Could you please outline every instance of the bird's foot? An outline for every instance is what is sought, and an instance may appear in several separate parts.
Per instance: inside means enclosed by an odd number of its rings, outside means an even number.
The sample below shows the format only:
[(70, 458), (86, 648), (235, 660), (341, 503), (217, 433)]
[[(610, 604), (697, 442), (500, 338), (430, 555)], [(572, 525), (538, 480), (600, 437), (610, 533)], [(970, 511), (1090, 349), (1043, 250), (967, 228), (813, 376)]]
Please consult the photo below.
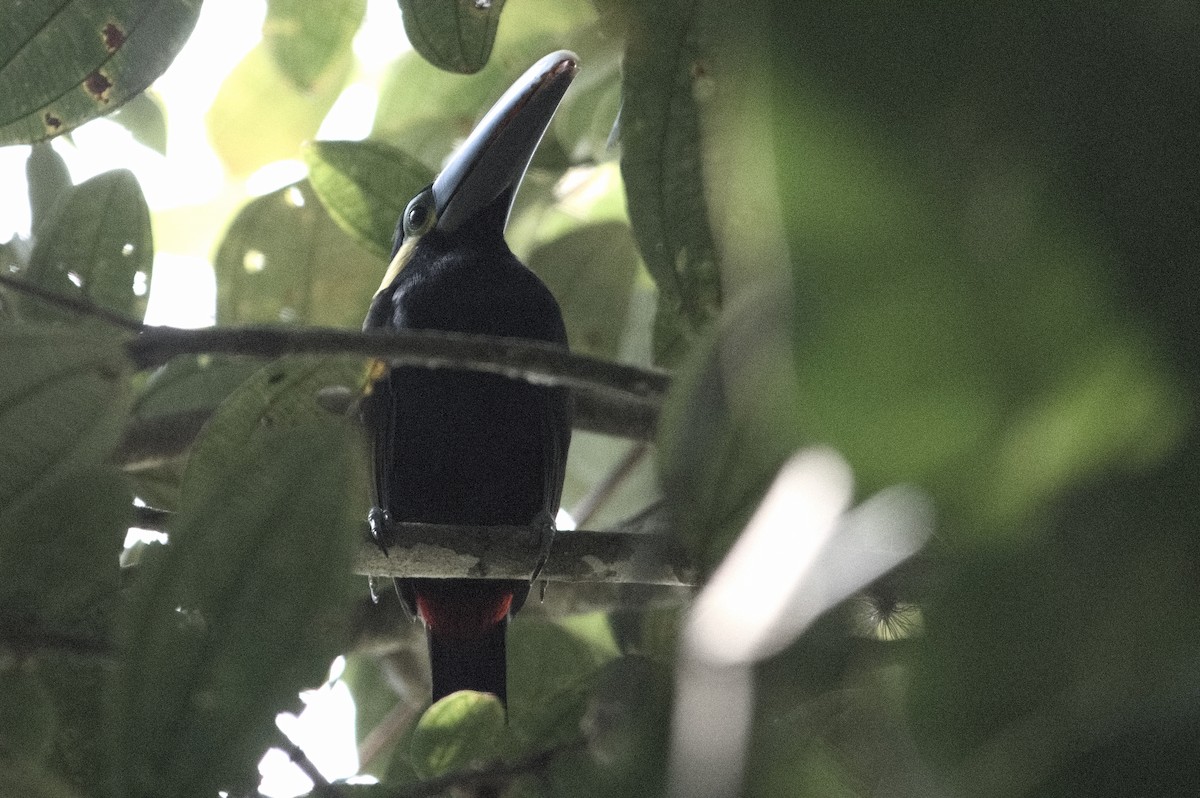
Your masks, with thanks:
[[(553, 541), (556, 531), (556, 527), (553, 517), (547, 514), (543, 514), (534, 522), (539, 530), (539, 554), (530, 577), (530, 585), (536, 582), (548, 560), (551, 552)], [(539, 594), (539, 602), (544, 600), (547, 582), (543, 579)]]
[(388, 556), (387, 538), (390, 519), (386, 511), (378, 507), (372, 507), (368, 514), (368, 521), (372, 542), (378, 547), (385, 557)]

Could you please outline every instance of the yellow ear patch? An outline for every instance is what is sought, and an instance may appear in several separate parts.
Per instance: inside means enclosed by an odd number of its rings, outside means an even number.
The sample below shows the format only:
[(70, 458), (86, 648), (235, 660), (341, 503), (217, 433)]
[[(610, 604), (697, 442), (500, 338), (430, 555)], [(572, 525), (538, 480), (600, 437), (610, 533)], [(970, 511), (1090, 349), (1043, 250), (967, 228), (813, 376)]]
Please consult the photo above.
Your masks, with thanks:
[(414, 237), (406, 239), (390, 263), (376, 295), (388, 288), (398, 277), (401, 271), (411, 258), (419, 238)]

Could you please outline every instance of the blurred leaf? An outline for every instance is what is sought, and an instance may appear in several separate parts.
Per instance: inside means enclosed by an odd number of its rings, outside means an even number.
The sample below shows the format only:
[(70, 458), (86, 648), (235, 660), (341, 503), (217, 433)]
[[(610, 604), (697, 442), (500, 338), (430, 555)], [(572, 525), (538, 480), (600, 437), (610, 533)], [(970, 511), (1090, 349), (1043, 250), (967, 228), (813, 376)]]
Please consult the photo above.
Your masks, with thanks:
[(606, 662), (616, 656), (616, 647), (604, 616), (596, 612), (579, 622), (584, 625), (575, 630), (565, 628), (562, 624), (520, 616), (510, 625), (507, 644), (509, 668), (508, 683), (510, 723), (514, 731), (540, 744), (569, 739), (578, 734), (591, 685), (589, 679)]
[[(63, 652), (38, 656), (38, 671), (48, 688), (58, 719), (48, 764), (63, 781), (88, 796), (106, 796), (111, 794), (114, 774), (112, 753), (114, 738), (108, 691), (112, 663), (103, 658), (87, 658)], [(126, 496), (126, 512), (129, 506)]]
[(708, 62), (726, 10), (720, 0), (710, 0), (685, 7), (676, 1), (634, 6), (623, 67), (623, 102), (621, 110), (622, 173), (627, 188), (630, 219), (642, 256), (659, 289), (659, 308), (655, 330), (655, 358), (658, 363), (674, 365), (715, 318), (721, 307), (720, 262), (709, 221), (700, 109), (715, 89)]
[(496, 696), (486, 693), (463, 690), (442, 698), (423, 714), (414, 731), (412, 741), (412, 759), (417, 772), (422, 778), (430, 778), (495, 759), (503, 749), (503, 740), (506, 731), (504, 706)]
[(0, 331), (0, 424), (0, 513), (14, 508), (28, 495), (42, 490), (78, 466), (97, 463), (106, 458), (119, 438), (127, 414), (127, 379), (130, 368), (120, 338), (100, 330), (82, 331), (10, 326)]
[(815, 439), (806, 437), (807, 410), (797, 387), (797, 377), (786, 337), (790, 326), (790, 293), (785, 286), (764, 286), (757, 292), (747, 294), (725, 312), (719, 326), (694, 350), (672, 387), (659, 424), (659, 466), (664, 498), (675, 529), (706, 568), (712, 569), (722, 559), (782, 464), (797, 448)]
[(479, 71), (488, 61), (495, 38), (500, 16), (506, 0), (399, 0), (406, 34), (415, 51), (433, 65), (446, 71), (470, 74)]
[(164, 0), (149, 7), (133, 0), (111, 0), (102, 4), (81, 0), (71, 0), (56, 5), (40, 4), (22, 6), (21, 13), (7, 13), (0, 23), (0, 145), (33, 142), (64, 133), (85, 122), (112, 111), (146, 88), (168, 67), (189, 36), (201, 9), (199, 0)]
[(562, 308), (572, 350), (597, 357), (613, 359), (617, 357), (624, 335), (624, 323), (638, 270), (638, 257), (628, 227), (620, 223), (606, 222), (581, 227), (534, 249), (527, 260), (528, 265), (550, 288)]
[(165, 113), (160, 101), (152, 91), (148, 90), (135, 96), (113, 114), (112, 121), (126, 128), (138, 142), (165, 156), (167, 147), (167, 131)]
[(665, 785), (670, 709), (671, 681), (667, 672), (635, 657), (622, 657), (611, 661), (589, 677), (586, 693), (585, 727), (588, 737), (586, 746), (582, 750), (556, 757), (546, 777), (554, 795), (569, 795), (584, 798), (619, 795), (634, 798), (662, 796)]
[(346, 578), (357, 542), (351, 487), (364, 476), (352, 423), (337, 417), (305, 424), (260, 427), (237, 449), (195, 453), (188, 475), (187, 499), (168, 545), (147, 552), (122, 624), (125, 654), (115, 683), (122, 759), (118, 766), (133, 794), (196, 795), (243, 781), (276, 734), (274, 715), (296, 704), (298, 690), (319, 684), (344, 643), (354, 597)]
[(315, 136), (321, 123), (341, 92), (349, 76), (352, 60), (348, 55), (326, 69), (308, 91), (300, 91), (280, 70), (264, 42), (250, 51), (225, 79), (205, 117), (210, 140), (228, 171), (235, 177), (243, 177), (274, 161), (300, 158), (302, 144)]
[[(349, 654), (346, 658), (346, 667), (340, 680), (350, 689), (355, 704), (355, 740), (361, 745), (376, 727), (402, 699), (390, 683), (383, 669), (380, 657), (366, 654)], [(360, 762), (359, 773), (369, 773), (386, 784), (388, 778), (390, 759), (394, 749), (393, 745), (384, 748), (373, 758)]]
[(217, 283), (217, 318), (218, 324), (291, 323), (359, 328), (387, 264), (382, 259), (350, 238), (325, 211), (307, 180), (258, 198), (246, 205), (231, 224), (217, 252), (214, 264)]
[(559, 48), (571, 31), (595, 18), (595, 11), (583, 0), (525, 0), (504, 10), (505, 23), (498, 31), (493, 55), (475, 75), (468, 77), (439, 70), (415, 52), (402, 55), (389, 70), (381, 87), (372, 136), (398, 146), (421, 160), (432, 170), (439, 169), (443, 160), (459, 140), (466, 137), (479, 119), (512, 82), (541, 57)]
[(132, 410), (133, 419), (144, 421), (160, 417), (197, 411), (213, 411), (236, 388), (262, 368), (262, 361), (256, 358), (237, 358), (206, 355), (175, 357), (151, 374), (143, 389), (135, 399)]
[(84, 798), (81, 794), (76, 792), (50, 773), (24, 758), (9, 756), (0, 752), (0, 794), (8, 796), (22, 796), (22, 798)]
[(366, 0), (268, 0), (267, 14), (263, 24), (263, 38), (279, 68), (298, 89), (305, 91), (313, 89), (320, 77), (349, 52), (350, 44), (362, 21), (366, 10)]
[(0, 751), (3, 755), (20, 758), (32, 763), (40, 763), (44, 761), (49, 750), (56, 723), (54, 708), (44, 684), (35, 671), (24, 670), (0, 670)]
[(556, 112), (552, 131), (565, 150), (570, 161), (574, 163), (590, 161), (601, 162), (613, 159), (619, 154), (610, 139), (622, 104), (621, 73), (623, 55), (621, 38), (607, 35), (599, 22), (577, 26), (565, 45), (579, 56), (581, 70)]
[(304, 156), (309, 168), (309, 182), (330, 215), (343, 230), (386, 259), (390, 254), (397, 221), (412, 198), (432, 182), (434, 175), (420, 162), (403, 151), (380, 142), (368, 141), (316, 141), (304, 150)]
[[(24, 277), (40, 286), (65, 296), (85, 299), (103, 308), (135, 321), (143, 319), (152, 278), (154, 252), (149, 211), (136, 178), (128, 170), (115, 170), (100, 174), (74, 187), (61, 198), (50, 218), (41, 226)], [(24, 317), (32, 319), (71, 319), (76, 315), (32, 297), (22, 303)]]
[(26, 176), (29, 188), (29, 201), (31, 212), (31, 231), (35, 236), (40, 232), (40, 228), (51, 218), (57, 202), (71, 191), (73, 184), (65, 162), (49, 143), (36, 143), (31, 149), (26, 164)]

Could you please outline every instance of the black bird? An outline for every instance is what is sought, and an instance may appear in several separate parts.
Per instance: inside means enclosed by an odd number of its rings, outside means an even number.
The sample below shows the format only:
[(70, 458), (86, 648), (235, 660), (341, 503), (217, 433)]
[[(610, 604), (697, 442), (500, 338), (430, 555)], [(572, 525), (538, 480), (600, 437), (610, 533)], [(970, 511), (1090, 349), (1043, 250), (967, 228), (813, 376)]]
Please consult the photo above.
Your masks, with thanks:
[[(428, 329), (532, 339), (568, 347), (561, 311), (550, 291), (509, 249), (503, 235), (513, 199), (530, 160), (577, 69), (577, 56), (562, 50), (542, 58), (501, 97), (429, 187), (412, 199), (398, 222), (390, 266), (366, 318), (363, 329)], [(397, 367), (383, 369), (364, 405), (364, 421), (373, 444), (376, 505), (370, 516), (377, 542), (386, 547), (385, 520), (478, 525), (542, 525), (550, 536), (560, 500), (571, 429), (571, 401), (566, 389), (542, 387), (496, 375), (454, 370)], [(527, 597), (531, 581), (397, 578), (396, 586), (404, 603), (427, 627), (435, 700), (463, 688), (489, 692), (506, 701), (505, 628)]]

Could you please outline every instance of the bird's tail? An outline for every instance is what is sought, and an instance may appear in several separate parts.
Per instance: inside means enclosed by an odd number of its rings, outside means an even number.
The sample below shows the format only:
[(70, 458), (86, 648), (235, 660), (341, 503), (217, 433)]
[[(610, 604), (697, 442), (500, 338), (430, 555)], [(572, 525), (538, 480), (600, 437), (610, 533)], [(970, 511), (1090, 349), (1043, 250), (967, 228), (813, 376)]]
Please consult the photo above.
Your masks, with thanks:
[(503, 704), (507, 704), (506, 677), (506, 635), (508, 619), (503, 618), (477, 634), (466, 637), (439, 635), (431, 626), (428, 637), (432, 677), (432, 697), (435, 702), (443, 697), (459, 690), (474, 690), (495, 694)]

